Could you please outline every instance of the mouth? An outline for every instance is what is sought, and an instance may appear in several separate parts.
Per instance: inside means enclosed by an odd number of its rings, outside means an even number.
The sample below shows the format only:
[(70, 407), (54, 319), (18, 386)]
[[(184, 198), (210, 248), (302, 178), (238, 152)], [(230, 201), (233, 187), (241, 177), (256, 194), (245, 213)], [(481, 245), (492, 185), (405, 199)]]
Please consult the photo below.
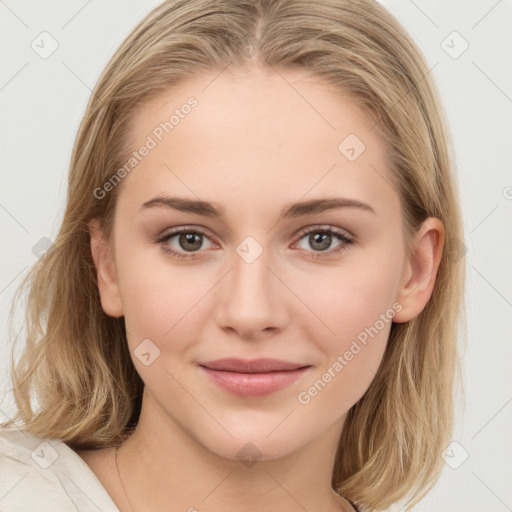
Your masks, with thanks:
[(240, 396), (249, 397), (260, 397), (273, 393), (294, 383), (311, 370), (312, 366), (298, 363), (272, 359), (245, 360), (230, 358), (213, 361), (198, 363), (201, 370), (209, 376), (212, 382), (222, 389)]

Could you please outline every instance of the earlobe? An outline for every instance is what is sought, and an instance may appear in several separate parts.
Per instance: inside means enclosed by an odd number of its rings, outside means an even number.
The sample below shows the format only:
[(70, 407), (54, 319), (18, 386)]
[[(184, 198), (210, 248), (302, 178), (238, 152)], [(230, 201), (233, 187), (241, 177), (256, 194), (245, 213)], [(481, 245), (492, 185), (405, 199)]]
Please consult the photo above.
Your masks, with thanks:
[(88, 223), (91, 247), (91, 251), (97, 274), (98, 287), (103, 310), (108, 315), (114, 317), (121, 317), (124, 315), (115, 266), (110, 249), (110, 245), (106, 239), (100, 223), (98, 219), (92, 219)]
[(406, 267), (403, 274), (403, 281), (400, 285), (396, 300), (402, 305), (402, 309), (392, 320), (397, 323), (406, 322), (416, 317), (422, 312), (431, 296), (433, 291), (437, 275), (437, 271), (442, 257), (445, 235), (444, 227), (439, 218), (431, 217), (425, 220), (415, 236), (410, 258), (405, 263)]

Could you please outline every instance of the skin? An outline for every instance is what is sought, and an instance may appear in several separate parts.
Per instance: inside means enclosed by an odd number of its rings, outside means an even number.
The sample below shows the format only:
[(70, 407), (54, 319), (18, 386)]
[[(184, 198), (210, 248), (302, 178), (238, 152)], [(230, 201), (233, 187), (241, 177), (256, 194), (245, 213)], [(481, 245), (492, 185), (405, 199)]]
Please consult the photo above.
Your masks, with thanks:
[[(331, 477), (337, 444), (347, 413), (368, 388), (382, 360), (392, 322), (388, 322), (306, 406), (298, 402), (298, 394), (313, 385), (351, 345), (352, 341), (397, 302), (400, 306), (392, 321), (407, 322), (422, 311), (431, 296), (444, 242), (444, 230), (440, 219), (429, 218), (415, 235), (413, 254), (405, 256), (399, 193), (393, 188), (384, 148), (367, 116), (351, 100), (328, 88), (320, 79), (297, 72), (275, 73), (257, 69), (244, 72), (223, 71), (191, 80), (139, 108), (131, 126), (134, 151), (170, 113), (193, 95), (199, 103), (121, 183), (112, 241), (106, 239), (97, 220), (90, 223), (91, 244), (103, 309), (108, 316), (125, 317), (131, 358), (145, 385), (141, 417), (135, 432), (119, 450), (119, 470), (130, 501), (136, 510), (255, 511), (352, 510), (351, 506), (331, 489)], [(312, 365), (310, 372), (286, 388), (261, 398), (240, 397), (220, 389), (201, 372), (196, 362), (235, 356), (250, 359), (269, 357)], [(117, 476), (112, 449), (78, 452), (93, 470), (121, 510), (130, 510)], [(280, 211), (287, 203), (327, 197), (345, 197), (369, 204), (375, 212), (349, 207), (278, 221)], [(210, 201), (226, 210), (223, 220), (161, 207), (140, 209), (142, 204), (160, 194)], [(164, 244), (189, 255), (177, 236), (161, 244), (152, 239), (180, 226), (204, 228), (208, 233), (194, 259), (179, 259), (163, 251)], [(301, 228), (327, 226), (354, 236), (339, 254), (332, 252), (343, 243), (334, 235), (326, 251), (321, 251)], [(357, 159), (351, 162), (337, 149), (341, 141), (352, 132), (367, 146)], [(254, 238), (264, 251), (249, 264), (235, 250), (248, 235)], [(133, 354), (143, 339), (150, 339), (161, 353), (148, 367)], [(249, 442), (260, 458), (251, 467), (241, 462), (237, 453)]]

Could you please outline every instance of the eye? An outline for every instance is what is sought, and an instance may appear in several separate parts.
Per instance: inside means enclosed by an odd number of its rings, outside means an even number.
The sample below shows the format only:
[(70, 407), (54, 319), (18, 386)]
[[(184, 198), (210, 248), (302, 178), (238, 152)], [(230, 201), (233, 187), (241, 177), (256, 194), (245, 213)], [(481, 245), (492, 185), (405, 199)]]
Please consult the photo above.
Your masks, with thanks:
[[(331, 256), (349, 248), (347, 246), (353, 243), (353, 239), (342, 231), (330, 226), (317, 226), (312, 228), (306, 228), (299, 233), (300, 239), (296, 244), (301, 249), (312, 251), (311, 256), (315, 258)], [(331, 248), (337, 240), (338, 244)]]
[[(348, 236), (345, 232), (330, 226), (315, 226), (304, 228), (299, 234), (299, 240), (294, 245), (299, 246), (298, 248), (310, 252), (310, 257), (315, 258), (329, 257), (342, 251), (347, 250), (349, 245), (353, 243), (354, 238)], [(204, 230), (198, 227), (193, 228), (184, 226), (173, 230), (160, 237), (155, 238), (156, 242), (161, 245), (163, 251), (175, 257), (193, 259), (199, 257), (199, 253), (203, 250), (216, 246)], [(332, 248), (333, 243), (339, 243)]]
[[(194, 253), (198, 252), (202, 249), (206, 249), (212, 247), (213, 245), (209, 238), (203, 230), (199, 228), (193, 228), (182, 227), (166, 234), (164, 236), (157, 238), (157, 241), (165, 252), (169, 253), (179, 258), (192, 258), (196, 257)], [(204, 245), (204, 241), (208, 241), (210, 245), (206, 244), (206, 248)]]

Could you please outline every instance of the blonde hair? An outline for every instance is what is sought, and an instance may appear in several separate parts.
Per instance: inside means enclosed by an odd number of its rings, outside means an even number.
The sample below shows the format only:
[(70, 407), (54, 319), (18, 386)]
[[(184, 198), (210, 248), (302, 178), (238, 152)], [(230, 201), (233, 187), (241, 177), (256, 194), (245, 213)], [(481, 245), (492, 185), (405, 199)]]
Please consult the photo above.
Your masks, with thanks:
[[(101, 308), (87, 222), (93, 218), (101, 219), (105, 233), (110, 236), (119, 186), (99, 201), (94, 194), (124, 163), (129, 144), (128, 128), (136, 106), (193, 77), (231, 65), (243, 71), (255, 65), (280, 70), (306, 69), (350, 98), (371, 115), (387, 149), (394, 185), (401, 198), (408, 251), (412, 234), (429, 215), (443, 221), (447, 240), (432, 296), (420, 315), (407, 323), (393, 324), (383, 362), (365, 395), (350, 409), (341, 435), (331, 485), (341, 495), (368, 509), (383, 508), (412, 495), (411, 505), (417, 503), (436, 482), (442, 467), (441, 451), (449, 442), (453, 424), (454, 380), (460, 365), (456, 340), (463, 311), (464, 268), (462, 223), (445, 118), (437, 90), (421, 53), (399, 22), (374, 0), (171, 0), (160, 5), (145, 17), (121, 45), (101, 75), (88, 104), (72, 152), (65, 215), (54, 244), (31, 269), (14, 298), (28, 286), (25, 325), (27, 342), (17, 364), (11, 354), (13, 391), (17, 409), (16, 416), (2, 426), (23, 420), (25, 430), (44, 437), (58, 438), (77, 448), (98, 448), (123, 442), (138, 422), (144, 385), (133, 365), (127, 346), (124, 319), (108, 317)], [(35, 394), (40, 410), (32, 409), (31, 392)]]

